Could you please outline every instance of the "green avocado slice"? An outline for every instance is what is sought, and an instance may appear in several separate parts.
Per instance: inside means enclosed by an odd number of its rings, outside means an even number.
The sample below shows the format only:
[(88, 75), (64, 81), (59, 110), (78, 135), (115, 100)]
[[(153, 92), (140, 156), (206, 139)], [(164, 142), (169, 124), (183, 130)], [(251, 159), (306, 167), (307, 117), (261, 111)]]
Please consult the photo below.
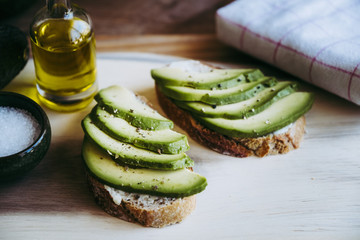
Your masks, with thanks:
[(125, 142), (132, 144), (137, 147), (144, 148), (155, 152), (159, 152), (167, 154), (178, 154), (189, 150), (189, 146), (186, 135), (181, 134), (176, 132), (170, 129), (166, 129), (153, 131), (145, 130), (140, 129), (133, 126), (123, 119), (115, 116), (102, 109), (96, 105), (90, 115), (91, 120), (95, 123), (95, 125), (109, 135), (116, 139), (120, 141)]
[(132, 125), (139, 128), (147, 130), (152, 130), (171, 129), (174, 125), (172, 121), (162, 116), (157, 112), (139, 99), (134, 93), (125, 88), (118, 86), (111, 86), (101, 90), (99, 92), (95, 97), (96, 102), (97, 101), (100, 106), (110, 113), (114, 115), (122, 118), (129, 122)]
[(240, 82), (249, 81), (247, 82), (254, 81), (264, 76), (260, 70), (254, 69), (212, 69), (208, 71), (202, 72), (188, 72), (183, 69), (174, 67), (162, 67), (162, 68), (151, 69), (151, 75), (154, 80), (160, 84), (163, 85), (182, 86), (200, 89), (223, 88), (228, 88), (232, 87), (236, 85)]
[(185, 153), (175, 154), (162, 154), (147, 150), (146, 149), (138, 148), (133, 145), (119, 141), (106, 134), (93, 123), (89, 115), (83, 119), (82, 124), (83, 129), (87, 136), (93, 140), (98, 146), (107, 151), (110, 156), (116, 161), (120, 164), (124, 164), (133, 166), (138, 167), (145, 167), (157, 169), (163, 169), (172, 170), (189, 167), (193, 166), (193, 162)]
[(184, 101), (198, 101), (209, 104), (216, 105), (222, 105), (229, 104), (245, 100), (250, 98), (254, 96), (261, 91), (268, 87), (274, 86), (277, 82), (276, 78), (270, 77), (264, 77), (256, 81), (247, 83), (239, 84), (234, 87), (226, 89), (216, 89), (208, 90), (177, 86), (158, 85), (160, 89), (164, 94), (170, 98), (177, 100)]
[(185, 168), (172, 171), (150, 169), (138, 168), (131, 168), (119, 165), (110, 158), (109, 155), (90, 140), (85, 137), (82, 148), (82, 157), (89, 172), (100, 181), (110, 186), (127, 192), (144, 193), (152, 195), (172, 197), (184, 197), (196, 194), (202, 191), (206, 188), (207, 184), (206, 178)]
[(234, 137), (257, 137), (267, 135), (288, 125), (294, 122), (308, 111), (312, 106), (314, 99), (314, 94), (306, 92), (296, 92), (280, 99), (263, 111), (246, 119), (234, 119), (236, 120), (221, 118), (214, 118), (200, 117), (193, 115), (198, 121), (208, 128), (227, 136)]
[(288, 82), (280, 82), (271, 88), (267, 88), (259, 93), (253, 97), (247, 100), (225, 105), (211, 105), (199, 102), (191, 102), (172, 100), (176, 105), (195, 114), (199, 116), (206, 117), (215, 118), (238, 119), (251, 116), (256, 114), (264, 110), (279, 99), (292, 93), (295, 92), (299, 85), (295, 82)]

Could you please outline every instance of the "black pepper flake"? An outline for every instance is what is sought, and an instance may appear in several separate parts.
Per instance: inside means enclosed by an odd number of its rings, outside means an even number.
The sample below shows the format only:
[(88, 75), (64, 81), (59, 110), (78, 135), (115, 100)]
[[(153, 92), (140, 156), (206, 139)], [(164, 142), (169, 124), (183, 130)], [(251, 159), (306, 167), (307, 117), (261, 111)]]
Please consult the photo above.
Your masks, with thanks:
[(210, 106), (214, 109), (216, 109), (217, 106), (216, 105), (212, 105)]
[(131, 114), (132, 113), (135, 111), (132, 109), (129, 110)]
[(218, 84), (217, 87), (220, 88), (223, 86), (220, 84)]

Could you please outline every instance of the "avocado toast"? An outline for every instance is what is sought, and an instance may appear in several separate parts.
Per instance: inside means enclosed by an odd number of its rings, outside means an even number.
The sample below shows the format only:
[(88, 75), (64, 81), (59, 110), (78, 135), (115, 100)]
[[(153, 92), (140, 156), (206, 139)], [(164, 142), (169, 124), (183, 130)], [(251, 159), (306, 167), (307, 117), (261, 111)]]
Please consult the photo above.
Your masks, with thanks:
[(82, 124), (85, 135), (82, 150), (82, 156), (84, 161), (90, 188), (94, 195), (96, 202), (108, 213), (121, 219), (132, 222), (137, 222), (145, 226), (154, 227), (161, 227), (181, 221), (195, 209), (195, 195), (205, 189), (207, 182), (204, 177), (192, 171), (193, 162), (185, 153), (189, 148), (186, 136), (172, 130), (173, 123), (159, 114), (132, 92), (125, 88), (118, 86), (111, 86), (100, 91), (95, 98), (98, 103), (88, 115), (83, 119)]
[(168, 117), (183, 129), (192, 137), (207, 147), (223, 154), (239, 157), (257, 156), (261, 157), (272, 154), (286, 153), (291, 150), (298, 148), (305, 131), (305, 119), (304, 114), (311, 109), (314, 99), (314, 94), (307, 92), (298, 91), (298, 83), (291, 81), (279, 81), (273, 77), (264, 76), (258, 69), (217, 69), (193, 60), (188, 60), (173, 63), (167, 66), (151, 70), (151, 74), (154, 80), (159, 103)]

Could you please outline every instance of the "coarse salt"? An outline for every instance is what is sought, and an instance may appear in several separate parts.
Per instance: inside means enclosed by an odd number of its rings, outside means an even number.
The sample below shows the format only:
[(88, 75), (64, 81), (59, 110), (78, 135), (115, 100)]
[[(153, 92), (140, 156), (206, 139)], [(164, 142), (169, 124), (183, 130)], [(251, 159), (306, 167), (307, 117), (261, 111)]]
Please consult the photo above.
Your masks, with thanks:
[(33, 116), (28, 112), (24, 110), (16, 108), (10, 107), (6, 107), (0, 106), (0, 157), (8, 156), (9, 155), (14, 154), (23, 150), (30, 146), (36, 140), (40, 134), (40, 128), (39, 124)]
[(169, 64), (169, 67), (175, 68), (179, 68), (188, 73), (204, 73), (211, 72), (212, 70), (212, 68), (208, 66), (203, 64), (199, 61), (191, 60), (184, 60), (186, 61), (181, 61), (173, 62)]

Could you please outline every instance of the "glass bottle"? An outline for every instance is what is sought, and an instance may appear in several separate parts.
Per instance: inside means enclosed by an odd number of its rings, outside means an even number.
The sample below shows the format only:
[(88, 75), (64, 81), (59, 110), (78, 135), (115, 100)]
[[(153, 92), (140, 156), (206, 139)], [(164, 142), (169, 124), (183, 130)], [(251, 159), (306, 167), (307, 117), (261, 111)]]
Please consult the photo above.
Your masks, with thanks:
[(30, 32), (32, 52), (34, 61), (36, 76), (36, 85), (40, 101), (48, 107), (55, 110), (62, 111), (74, 111), (86, 107), (92, 100), (97, 91), (96, 74), (96, 64), (95, 41), (91, 20), (87, 13), (76, 5), (71, 4), (69, 0), (47, 0), (46, 7), (42, 8), (35, 16), (30, 26)]

